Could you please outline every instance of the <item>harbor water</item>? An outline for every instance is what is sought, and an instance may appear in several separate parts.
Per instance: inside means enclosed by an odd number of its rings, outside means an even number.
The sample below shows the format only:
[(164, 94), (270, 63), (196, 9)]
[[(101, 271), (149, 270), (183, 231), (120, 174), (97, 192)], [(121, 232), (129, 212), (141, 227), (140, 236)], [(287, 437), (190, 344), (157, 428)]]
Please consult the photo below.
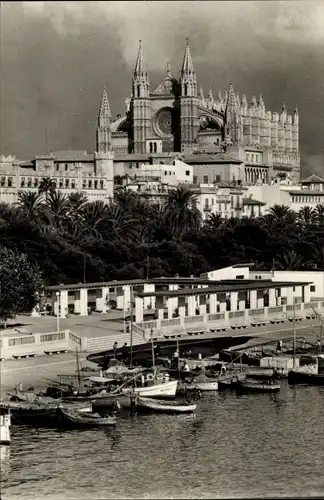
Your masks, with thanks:
[(1, 500), (29, 499), (172, 498), (281, 497), (324, 496), (324, 443), (323, 439), (324, 417), (324, 387), (293, 387), (283, 380), (281, 391), (276, 394), (253, 394), (241, 395), (228, 391), (204, 395), (199, 402), (196, 416), (144, 415), (118, 419), (116, 429), (60, 431), (13, 426), (11, 430), (12, 440), (10, 447), (1, 450)]

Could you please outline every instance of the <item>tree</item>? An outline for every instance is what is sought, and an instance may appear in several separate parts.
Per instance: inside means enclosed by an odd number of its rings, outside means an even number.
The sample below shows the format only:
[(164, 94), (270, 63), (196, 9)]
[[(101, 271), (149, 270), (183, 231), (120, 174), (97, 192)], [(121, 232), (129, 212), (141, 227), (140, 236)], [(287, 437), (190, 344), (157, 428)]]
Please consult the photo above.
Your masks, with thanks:
[(44, 178), (43, 178), (40, 184), (38, 189), (39, 193), (45, 193), (46, 199), (48, 194), (48, 193), (53, 192), (56, 190), (56, 182), (55, 180), (50, 178), (51, 177), (46, 177)]
[(43, 290), (43, 281), (39, 266), (30, 262), (25, 254), (19, 253), (1, 245), (0, 248), (0, 321), (5, 322), (9, 319), (13, 319), (18, 313), (29, 312), (36, 306), (39, 301), (39, 297)]
[(17, 212), (19, 216), (27, 219), (33, 221), (37, 221), (39, 217), (40, 212), (43, 206), (43, 198), (42, 194), (35, 192), (22, 192), (22, 191), (18, 193)]
[(197, 198), (196, 194), (185, 186), (179, 186), (170, 192), (165, 209), (164, 216), (164, 221), (170, 234), (180, 239), (184, 236), (182, 235), (191, 228), (199, 228), (201, 224), (201, 215), (199, 210), (196, 206)]

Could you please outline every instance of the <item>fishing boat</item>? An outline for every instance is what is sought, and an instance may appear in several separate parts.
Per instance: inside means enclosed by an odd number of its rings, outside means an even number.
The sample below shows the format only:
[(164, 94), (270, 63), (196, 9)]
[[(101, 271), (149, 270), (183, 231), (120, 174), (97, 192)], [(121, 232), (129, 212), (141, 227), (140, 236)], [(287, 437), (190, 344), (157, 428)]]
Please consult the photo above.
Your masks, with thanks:
[(199, 376), (193, 378), (190, 382), (186, 383), (185, 384), (187, 389), (192, 390), (192, 389), (196, 389), (202, 391), (217, 391), (218, 389), (218, 381), (214, 379), (214, 380), (207, 377), (205, 374), (202, 373), (198, 375)]
[(263, 383), (248, 381), (238, 381), (236, 385), (237, 390), (240, 392), (250, 392), (267, 393), (271, 393), (278, 392), (280, 389), (280, 384), (270, 383)]
[(6, 409), (1, 409), (0, 414), (0, 445), (9, 445), (11, 441), (10, 432), (11, 421), (11, 417), (10, 410)]
[(0, 403), (0, 410), (10, 410), (11, 416), (11, 421), (12, 425), (39, 425), (37, 424), (47, 425), (51, 424), (55, 420), (56, 416), (57, 403), (45, 404), (36, 404), (38, 403), (21, 402), (5, 401)]
[(324, 374), (313, 373), (305, 372), (297, 370), (291, 370), (288, 374), (288, 382), (293, 385), (296, 384), (306, 384), (313, 385), (324, 386)]
[(137, 396), (135, 404), (136, 404), (136, 409), (145, 411), (161, 413), (192, 413), (196, 410), (197, 404), (191, 404), (187, 402), (167, 401)]
[(61, 407), (58, 407), (56, 412), (59, 423), (64, 426), (76, 428), (74, 427), (104, 427), (116, 425), (116, 415), (111, 416), (103, 417), (96, 413), (91, 413), (88, 411), (68, 410)]

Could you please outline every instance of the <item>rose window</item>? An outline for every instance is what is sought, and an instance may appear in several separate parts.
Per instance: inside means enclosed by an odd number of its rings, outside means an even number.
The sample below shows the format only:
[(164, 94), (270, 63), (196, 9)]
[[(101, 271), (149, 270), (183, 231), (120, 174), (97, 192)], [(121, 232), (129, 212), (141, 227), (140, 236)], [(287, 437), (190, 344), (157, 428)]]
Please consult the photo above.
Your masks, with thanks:
[(157, 125), (163, 135), (171, 135), (172, 133), (172, 110), (168, 109), (163, 109), (157, 114), (156, 121)]

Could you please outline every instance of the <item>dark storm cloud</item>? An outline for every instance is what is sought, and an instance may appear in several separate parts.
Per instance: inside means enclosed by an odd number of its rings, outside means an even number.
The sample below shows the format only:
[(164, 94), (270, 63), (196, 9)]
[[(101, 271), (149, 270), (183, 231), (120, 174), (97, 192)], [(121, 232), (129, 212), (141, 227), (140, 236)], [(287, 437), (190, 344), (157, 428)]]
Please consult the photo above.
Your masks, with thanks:
[(180, 69), (186, 37), (190, 37), (190, 44), (199, 82), (203, 85), (207, 95), (209, 85), (216, 95), (218, 88), (226, 89), (229, 79), (233, 81), (238, 92), (247, 94), (248, 100), (254, 94), (262, 94), (268, 110), (280, 111), (284, 101), (291, 113), (297, 103), (300, 114), (300, 128), (303, 174), (314, 171), (324, 176), (324, 108), (323, 104), (324, 46), (324, 1), (292, 2), (69, 2), (8, 3), (2, 4), (1, 29), (1, 152), (25, 158), (41, 152), (58, 149), (94, 149), (95, 123), (103, 83), (107, 85), (112, 110), (114, 115), (124, 110), (124, 99), (130, 94), (131, 76), (137, 50), (138, 39), (142, 38), (152, 86), (157, 85), (169, 59), (175, 77)]

